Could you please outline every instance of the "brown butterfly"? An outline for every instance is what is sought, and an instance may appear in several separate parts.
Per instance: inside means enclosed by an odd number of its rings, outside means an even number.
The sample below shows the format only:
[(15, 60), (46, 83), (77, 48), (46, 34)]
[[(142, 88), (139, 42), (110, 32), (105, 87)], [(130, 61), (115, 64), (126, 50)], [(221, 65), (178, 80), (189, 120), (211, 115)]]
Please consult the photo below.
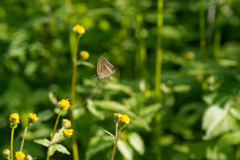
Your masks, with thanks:
[(113, 73), (114, 75), (115, 71), (114, 66), (105, 59), (105, 58), (101, 56), (98, 58), (97, 67), (97, 77), (101, 79), (104, 78), (110, 78)]

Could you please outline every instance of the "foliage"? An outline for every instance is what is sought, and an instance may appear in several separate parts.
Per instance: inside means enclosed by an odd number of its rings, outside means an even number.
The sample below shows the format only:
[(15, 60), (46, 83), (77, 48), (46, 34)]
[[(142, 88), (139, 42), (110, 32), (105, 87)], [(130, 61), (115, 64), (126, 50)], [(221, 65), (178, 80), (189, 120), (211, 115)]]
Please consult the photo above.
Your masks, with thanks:
[[(239, 88), (240, 80), (239, 52), (240, 48), (239, 28), (240, 24), (240, 8), (239, 1), (233, 0), (204, 1), (205, 24), (206, 56), (201, 56), (199, 20), (200, 1), (164, 1), (162, 37), (162, 47), (163, 51), (161, 81), (161, 99), (155, 99), (154, 90), (156, 50), (157, 20), (157, 1), (148, 0), (80, 1), (73, 0), (71, 13), (66, 8), (65, 1), (53, 1), (39, 0), (31, 1), (9, 0), (0, 0), (0, 51), (1, 55), (0, 64), (0, 122), (1, 151), (9, 147), (10, 131), (8, 123), (9, 114), (19, 113), (21, 123), (15, 131), (14, 145), (20, 146), (22, 133), (27, 125), (27, 114), (31, 112), (37, 113), (39, 120), (38, 124), (29, 127), (25, 142), (24, 151), (39, 159), (44, 159), (46, 155), (46, 148), (32, 141), (50, 136), (55, 122), (57, 110), (52, 111), (54, 106), (48, 98), (49, 93), (53, 93), (58, 99), (63, 98), (71, 100), (72, 61), (71, 56), (74, 46), (72, 46), (72, 29), (75, 24), (80, 24), (87, 28), (79, 43), (79, 53), (84, 50), (89, 52), (89, 59), (79, 62), (77, 71), (76, 102), (75, 110), (73, 115), (76, 121), (76, 128), (75, 132), (78, 142), (80, 159), (110, 159), (115, 140), (102, 129), (114, 133), (114, 122), (113, 113), (128, 114), (131, 118), (131, 122), (123, 131), (119, 138), (115, 159), (147, 159), (156, 160), (157, 148), (161, 147), (161, 156), (163, 160), (188, 159), (240, 159), (240, 134), (239, 130), (240, 110)], [(112, 79), (95, 79), (97, 60), (100, 55), (104, 56), (117, 69)], [(56, 145), (52, 152), (59, 150), (52, 156), (56, 159), (72, 159), (71, 139), (67, 139), (62, 145)], [(145, 48), (146, 56), (143, 60), (138, 53)], [(63, 111), (62, 118), (69, 118), (71, 114), (67, 111)], [(47, 146), (48, 142), (43, 140), (37, 142)], [(160, 135), (156, 134), (160, 127)], [(69, 152), (71, 155), (61, 154)], [(216, 16), (211, 17), (214, 11)]]

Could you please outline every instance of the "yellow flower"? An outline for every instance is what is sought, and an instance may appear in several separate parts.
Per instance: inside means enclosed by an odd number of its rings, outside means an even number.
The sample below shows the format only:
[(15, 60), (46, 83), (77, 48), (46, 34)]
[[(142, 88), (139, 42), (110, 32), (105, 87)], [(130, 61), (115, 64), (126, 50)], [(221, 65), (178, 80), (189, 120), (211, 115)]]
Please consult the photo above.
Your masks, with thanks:
[(23, 152), (19, 151), (18, 151), (16, 152), (15, 153), (15, 158), (18, 160), (23, 160), (25, 158), (25, 154)]
[(114, 113), (114, 117), (119, 119), (121, 115), (120, 113)]
[(63, 132), (65, 137), (69, 137), (73, 134), (74, 130), (72, 129), (64, 129), (64, 131)]
[(81, 35), (83, 35), (85, 32), (85, 28), (81, 25), (78, 24), (73, 27), (73, 31)]
[(39, 118), (35, 115), (37, 114), (29, 113), (28, 120), (29, 118), (30, 123), (32, 123), (38, 121)]
[(20, 118), (18, 114), (16, 113), (14, 113), (10, 115), (10, 121), (14, 120), (19, 121)]
[(120, 113), (114, 113), (114, 119), (117, 124), (119, 121), (119, 119), (121, 115)]
[(186, 54), (187, 59), (191, 60), (195, 58), (195, 53), (191, 51), (187, 53), (187, 56)]
[(81, 57), (85, 60), (89, 58), (89, 52), (85, 51), (81, 51), (80, 53)]
[(19, 119), (20, 119), (19, 115), (16, 113), (14, 113), (10, 115), (9, 122), (10, 120), (10, 125), (11, 127), (15, 127), (15, 128), (18, 126), (16, 125), (20, 123)]
[(71, 126), (71, 121), (67, 119), (62, 119), (62, 126), (66, 128), (70, 128)]
[(120, 119), (119, 117), (120, 121), (121, 122), (125, 124), (128, 124), (130, 121), (130, 119), (128, 115), (120, 115)]
[(69, 105), (70, 107), (70, 103), (67, 98), (66, 100), (64, 99), (62, 99), (59, 103), (59, 107), (63, 109), (68, 109)]

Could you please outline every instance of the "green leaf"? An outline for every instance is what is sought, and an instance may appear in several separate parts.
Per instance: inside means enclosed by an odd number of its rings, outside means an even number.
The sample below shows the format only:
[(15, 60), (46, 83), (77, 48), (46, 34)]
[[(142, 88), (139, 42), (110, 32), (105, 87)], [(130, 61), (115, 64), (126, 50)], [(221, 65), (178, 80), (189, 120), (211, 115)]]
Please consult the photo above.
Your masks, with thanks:
[(114, 141), (115, 137), (113, 134), (106, 130), (101, 130), (113, 137), (113, 139)]
[(112, 146), (114, 143), (114, 141), (112, 137), (108, 135), (104, 135), (102, 136), (96, 136), (91, 138), (89, 143), (88, 146), (86, 153), (86, 160), (89, 160), (92, 156), (108, 147)]
[(219, 59), (218, 62), (220, 65), (227, 67), (234, 67), (238, 65), (238, 61), (234, 60), (224, 59)]
[(51, 109), (46, 109), (48, 110), (43, 111), (38, 114), (39, 120), (40, 121), (46, 121), (50, 119), (54, 114), (53, 111), (49, 110)]
[(42, 145), (48, 147), (51, 145), (51, 142), (45, 138), (43, 139), (34, 140), (34, 142)]
[(117, 112), (122, 112), (126, 113), (127, 111), (128, 110), (124, 107), (125, 106), (121, 104), (114, 101), (104, 100), (100, 101), (93, 101), (95, 105), (96, 105), (102, 108), (102, 109), (106, 109), (111, 110)]
[(133, 148), (140, 154), (143, 155), (145, 151), (145, 149), (144, 142), (139, 134), (135, 132), (131, 133), (130, 133), (128, 137), (128, 139)]
[(153, 104), (143, 108), (144, 109), (141, 109), (140, 113), (140, 117), (141, 117), (146, 121), (148, 122), (146, 123), (150, 123), (158, 110), (161, 108), (161, 104), (159, 103), (155, 103), (157, 104)]
[(216, 106), (221, 106), (223, 108), (229, 104), (231, 100), (231, 97), (228, 95), (221, 93), (211, 93), (213, 94), (209, 94), (203, 97), (203, 99), (209, 106), (218, 105)]
[(128, 85), (123, 85), (118, 83), (110, 82), (111, 83), (107, 83), (104, 87), (104, 89), (108, 89), (117, 91), (121, 91), (126, 94), (130, 96), (133, 96), (134, 94), (134, 93), (131, 88), (132, 87), (126, 86)]
[(131, 160), (133, 159), (133, 151), (131, 147), (129, 146), (127, 142), (120, 139), (119, 139), (117, 143), (117, 147), (120, 152), (126, 159)]
[(206, 129), (206, 134), (204, 137), (204, 139), (210, 139), (219, 135), (226, 132), (231, 130), (237, 128), (236, 120), (230, 116), (228, 112), (229, 110), (228, 108), (224, 109), (222, 109), (217, 106), (212, 106), (207, 109), (203, 117), (202, 127), (205, 131)]
[(83, 65), (90, 68), (94, 68), (95, 67), (92, 63), (85, 61), (81, 61), (77, 64), (82, 65)]
[(56, 149), (56, 145), (58, 144), (55, 144), (50, 147), (49, 148), (50, 156), (51, 156), (55, 153)]
[(87, 105), (88, 110), (94, 115), (100, 119), (103, 120), (105, 119), (104, 113), (102, 111), (98, 110), (97, 109), (95, 105), (94, 107), (94, 103), (90, 100), (88, 100)]
[(240, 120), (240, 108), (238, 107), (231, 107), (230, 110), (231, 115), (235, 118), (239, 120)]
[(240, 143), (240, 131), (236, 131), (234, 132), (228, 133), (222, 136), (221, 137), (218, 141), (217, 146), (220, 150), (225, 150), (231, 146), (231, 145), (235, 145)]
[(67, 154), (70, 155), (70, 153), (67, 149), (67, 148), (60, 144), (56, 144), (54, 145), (57, 151), (63, 153), (63, 154)]
[(176, 92), (180, 93), (183, 92), (189, 92), (187, 91), (191, 90), (191, 86), (190, 85), (186, 85), (182, 84), (183, 85), (177, 85), (173, 87), (173, 91)]

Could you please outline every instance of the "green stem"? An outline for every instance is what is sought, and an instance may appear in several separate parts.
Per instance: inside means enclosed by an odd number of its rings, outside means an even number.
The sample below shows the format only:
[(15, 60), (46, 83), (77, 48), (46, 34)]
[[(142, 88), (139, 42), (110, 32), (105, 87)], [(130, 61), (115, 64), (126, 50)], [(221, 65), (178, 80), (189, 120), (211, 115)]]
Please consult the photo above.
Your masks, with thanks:
[(116, 131), (115, 142), (113, 151), (111, 160), (114, 160), (114, 157), (116, 148), (119, 135), (119, 134), (121, 130), (122, 129), (118, 130), (118, 123), (116, 123)]
[[(76, 82), (77, 66), (76, 62), (77, 62), (78, 49), (78, 45), (79, 43), (80, 37), (78, 37), (75, 45), (76, 49), (75, 47), (75, 52), (73, 54), (73, 71), (72, 76), (71, 93), (71, 103), (72, 108), (71, 112), (72, 126), (73, 130), (75, 130), (75, 120), (73, 116), (73, 115), (75, 108), (75, 94)], [(75, 160), (79, 160), (78, 148), (76, 134), (73, 134), (72, 138), (72, 142), (73, 158)]]
[(21, 145), (20, 151), (22, 152), (23, 147), (26, 134), (28, 127), (29, 126), (27, 126), (24, 131), (24, 133)]
[(237, 147), (236, 156), (236, 160), (240, 160), (240, 143)]
[(10, 143), (11, 149), (11, 160), (13, 160), (13, 140), (15, 127), (12, 127), (11, 136), (11, 145)]
[(156, 156), (156, 160), (161, 160), (162, 154), (160, 142), (161, 134), (161, 116), (162, 116), (160, 111), (158, 111), (155, 118), (157, 119), (155, 119), (156, 121), (156, 128), (155, 137), (155, 141), (156, 145), (155, 146)]
[(221, 27), (223, 19), (223, 16), (221, 12), (220, 13), (220, 9), (218, 9), (216, 21), (216, 25), (215, 29), (216, 29), (214, 37), (213, 52), (214, 55), (213, 55), (215, 59), (218, 58), (219, 54), (220, 47), (221, 41)]
[[(141, 11), (140, 4), (138, 1), (139, 0), (135, 0), (136, 19), (137, 25), (137, 30), (138, 46), (136, 57), (135, 63), (136, 73), (138, 77), (142, 78), (146, 74), (146, 70), (145, 68), (147, 55), (146, 54), (146, 48), (144, 39), (143, 30), (143, 15)], [(142, 74), (139, 74), (140, 73)]]
[[(53, 132), (51, 137), (50, 142), (52, 142), (55, 134), (56, 130), (60, 117), (62, 110), (61, 108), (58, 115), (58, 116), (56, 120)], [(49, 160), (50, 156), (50, 150), (48, 149), (46, 160)]]
[(204, 0), (200, 0), (200, 6), (199, 19), (200, 35), (200, 46), (201, 56), (202, 58), (206, 58), (206, 47), (205, 32), (205, 13), (204, 15), (205, 7)]
[(71, 12), (72, 8), (72, 4), (71, 0), (65, 0), (65, 2), (66, 8), (68, 12)]
[(62, 127), (59, 132), (54, 138), (52, 142), (55, 143), (60, 135), (63, 131), (65, 128), (66, 127)]
[(157, 100), (159, 100), (161, 96), (160, 87), (161, 79), (162, 55), (162, 35), (163, 19), (163, 0), (158, 0), (158, 8), (157, 25), (157, 41), (156, 58), (156, 65), (155, 82), (155, 95)]
[(58, 116), (56, 120), (53, 132), (51, 137), (50, 141), (51, 143), (53, 139), (55, 134), (58, 123), (61, 115), (62, 109), (60, 109)]
[(59, 143), (67, 138), (63, 138), (59, 140), (52, 143), (49, 147), (50, 147), (55, 144)]
[[(156, 101), (160, 101), (161, 95), (161, 89), (160, 91), (161, 81), (162, 63), (162, 36), (163, 18), (163, 8), (164, 0), (158, 0), (158, 5), (157, 24), (157, 40), (156, 59), (156, 64), (155, 83), (155, 93)], [(161, 132), (161, 119), (157, 117), (161, 117), (161, 112), (159, 111), (156, 116), (156, 129), (157, 127), (155, 134), (155, 146), (156, 156), (156, 160), (161, 160), (162, 155), (161, 151), (161, 147), (159, 143), (160, 136)]]

